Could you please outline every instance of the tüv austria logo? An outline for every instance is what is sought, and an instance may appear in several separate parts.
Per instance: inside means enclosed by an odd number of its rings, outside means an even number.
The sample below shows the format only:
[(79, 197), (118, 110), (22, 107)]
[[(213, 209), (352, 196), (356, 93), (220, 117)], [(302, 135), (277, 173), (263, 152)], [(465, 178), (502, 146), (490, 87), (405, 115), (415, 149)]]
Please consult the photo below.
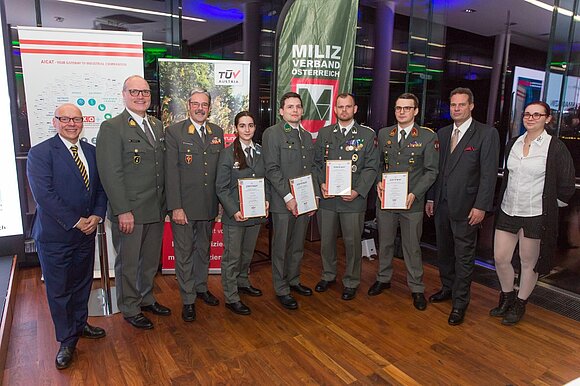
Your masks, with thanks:
[(216, 63), (214, 69), (214, 81), (215, 85), (242, 85), (244, 77), (244, 67), (242, 64), (230, 63)]

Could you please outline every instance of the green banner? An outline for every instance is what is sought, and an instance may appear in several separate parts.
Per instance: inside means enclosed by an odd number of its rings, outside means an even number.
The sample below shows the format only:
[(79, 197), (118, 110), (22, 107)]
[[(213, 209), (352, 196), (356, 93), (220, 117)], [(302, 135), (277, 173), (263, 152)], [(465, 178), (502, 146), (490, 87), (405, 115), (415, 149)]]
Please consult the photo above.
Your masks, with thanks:
[(333, 109), (337, 94), (344, 92), (350, 92), (352, 85), (355, 41), (356, 35), (358, 0), (296, 0), (285, 5), (278, 28), (276, 82), (276, 97), (272, 104), (278, 113), (278, 102), (283, 94), (290, 91), (298, 93), (302, 98), (304, 110), (302, 125), (315, 136), (319, 129), (336, 121)]

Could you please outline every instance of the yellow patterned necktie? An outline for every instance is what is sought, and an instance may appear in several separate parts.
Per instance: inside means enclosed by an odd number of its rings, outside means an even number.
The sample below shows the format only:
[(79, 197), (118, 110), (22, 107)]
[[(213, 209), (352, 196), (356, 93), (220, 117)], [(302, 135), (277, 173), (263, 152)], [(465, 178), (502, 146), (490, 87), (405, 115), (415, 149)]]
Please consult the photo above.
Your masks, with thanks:
[(87, 172), (85, 167), (78, 154), (78, 147), (74, 145), (70, 147), (71, 152), (72, 150), (73, 159), (78, 168), (86, 186), (87, 190), (89, 189), (89, 180)]

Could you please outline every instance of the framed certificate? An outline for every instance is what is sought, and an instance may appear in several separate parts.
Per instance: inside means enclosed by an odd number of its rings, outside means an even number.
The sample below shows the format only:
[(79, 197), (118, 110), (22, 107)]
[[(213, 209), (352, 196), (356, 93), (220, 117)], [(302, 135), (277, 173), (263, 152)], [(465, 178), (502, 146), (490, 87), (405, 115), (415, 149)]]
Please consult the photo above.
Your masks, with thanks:
[(381, 209), (392, 209), (407, 210), (406, 203), (408, 192), (408, 172), (391, 172), (389, 173), (383, 173), (382, 177), (383, 195), (381, 205)]
[(326, 184), (327, 194), (331, 196), (343, 196), (351, 194), (352, 174), (352, 160), (326, 160)]
[(312, 176), (313, 175), (309, 174), (304, 176), (295, 178), (289, 180), (292, 193), (297, 203), (298, 216), (299, 215), (310, 212), (318, 209), (317, 205)]
[(244, 179), (238, 179), (238, 187), (240, 206), (240, 211), (243, 217), (245, 218), (266, 217), (265, 182), (264, 178), (246, 178)]

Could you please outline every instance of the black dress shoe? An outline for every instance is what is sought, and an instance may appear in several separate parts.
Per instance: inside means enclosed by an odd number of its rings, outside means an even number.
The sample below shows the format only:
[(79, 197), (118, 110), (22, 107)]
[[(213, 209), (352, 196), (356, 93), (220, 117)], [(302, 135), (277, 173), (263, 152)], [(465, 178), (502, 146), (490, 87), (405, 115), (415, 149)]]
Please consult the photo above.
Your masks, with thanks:
[(323, 292), (327, 291), (330, 285), (336, 282), (336, 280), (326, 281), (327, 280), (322, 280), (318, 282), (315, 288), (315, 291), (318, 292)]
[(311, 296), (312, 294), (312, 290), (309, 288), (299, 283), (296, 285), (291, 285), (290, 288), (293, 291), (303, 296)]
[(391, 286), (390, 282), (386, 282), (386, 283), (378, 281), (377, 281), (369, 288), (368, 293), (369, 296), (374, 296), (378, 295), (382, 293), (384, 289), (389, 289)]
[(427, 303), (426, 298), (425, 298), (423, 293), (412, 293), (413, 300), (413, 304), (416, 309), (422, 311), (426, 309), (427, 307)]
[(138, 314), (132, 317), (125, 317), (125, 320), (135, 327), (141, 329), (152, 329), (153, 327), (153, 323), (145, 316), (141, 313)]
[(171, 310), (168, 308), (156, 302), (154, 303), (146, 306), (142, 306), (141, 309), (143, 311), (151, 312), (156, 315), (167, 316), (171, 315)]
[(84, 327), (82, 332), (81, 337), (91, 339), (97, 339), (102, 338), (106, 336), (106, 334), (105, 330), (99, 327), (93, 326), (92, 326), (87, 323)]
[(452, 298), (452, 291), (444, 288), (429, 297), (429, 302), (435, 303), (444, 301), (449, 300)]
[(250, 308), (240, 301), (236, 301), (238, 302), (230, 303), (225, 303), (226, 307), (235, 313), (241, 315), (248, 315), (252, 314)]
[(56, 368), (60, 370), (65, 369), (69, 367), (71, 363), (73, 358), (73, 354), (75, 350), (75, 347), (67, 346), (61, 346), (56, 356), (55, 362)]
[(351, 300), (355, 297), (357, 289), (355, 288), (344, 287), (343, 292), (341, 298), (344, 300)]
[(197, 297), (201, 298), (205, 303), (211, 306), (215, 306), (219, 305), (219, 301), (209, 290), (205, 292), (197, 292)]
[(294, 310), (298, 308), (298, 304), (296, 300), (290, 295), (285, 295), (281, 296), (277, 296), (277, 297), (279, 301), (285, 309), (286, 308), (292, 310)]
[(262, 294), (263, 294), (261, 290), (250, 285), (251, 286), (245, 287), (238, 287), (238, 293), (241, 293), (246, 294), (250, 296), (257, 297), (262, 296)]
[(182, 315), (182, 319), (186, 322), (190, 322), (195, 321), (196, 316), (195, 305), (193, 304), (185, 304), (184, 306), (183, 304)]
[(449, 325), (458, 325), (462, 323), (463, 323), (465, 315), (465, 309), (453, 308), (449, 316), (448, 321)]

